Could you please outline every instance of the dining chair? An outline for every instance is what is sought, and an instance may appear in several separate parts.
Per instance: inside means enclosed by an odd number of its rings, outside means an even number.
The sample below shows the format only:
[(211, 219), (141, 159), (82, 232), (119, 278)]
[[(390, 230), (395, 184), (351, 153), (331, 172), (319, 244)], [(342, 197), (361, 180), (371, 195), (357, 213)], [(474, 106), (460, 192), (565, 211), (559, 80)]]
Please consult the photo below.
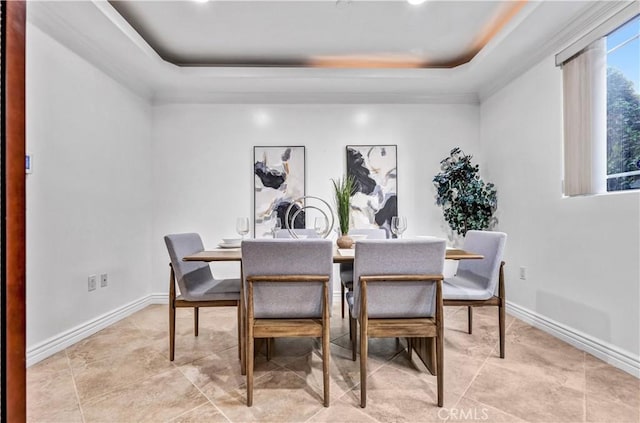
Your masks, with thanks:
[[(240, 286), (240, 279), (215, 279), (208, 263), (195, 261), (183, 261), (184, 257), (204, 250), (202, 240), (197, 233), (168, 234), (164, 238), (170, 258), (169, 303), (169, 355), (170, 361), (174, 361), (175, 343), (175, 324), (176, 308), (189, 307), (194, 308), (194, 335), (198, 337), (199, 317), (199, 307), (213, 307), (234, 306), (238, 307), (238, 346), (240, 355), (241, 343)], [(179, 295), (176, 295), (176, 282), (179, 289)]]
[(290, 239), (256, 239), (242, 241), (242, 262), (247, 314), (247, 330), (246, 334), (247, 356), (247, 405), (252, 407), (254, 382), (253, 378), (254, 338), (299, 337), (322, 338), (324, 406), (329, 407), (330, 313), (332, 290), (333, 246), (331, 241), (323, 239), (294, 240)]
[(500, 357), (505, 358), (505, 314), (506, 302), (504, 280), (504, 265), (503, 256), (507, 235), (501, 232), (469, 230), (466, 234), (463, 246), (464, 250), (480, 254), (485, 257), (480, 260), (461, 260), (455, 276), (445, 279), (443, 287), (444, 306), (467, 306), (468, 316), (468, 333), (472, 334), (473, 307), (484, 306), (498, 306), (500, 350)]
[[(353, 263), (341, 263), (339, 268), (340, 272), (341, 286), (341, 315), (344, 319), (345, 311), (345, 292), (352, 289), (353, 285)], [(375, 239), (387, 239), (387, 233), (384, 229), (378, 228), (363, 228), (361, 229), (353, 229), (349, 231), (349, 235), (366, 235), (368, 240)]]
[[(320, 238), (317, 232), (313, 229), (300, 228), (302, 229), (293, 229), (296, 235), (300, 236), (304, 236), (305, 238), (310, 239)], [(275, 234), (275, 238), (293, 238), (291, 234), (288, 229), (278, 229)]]
[[(354, 289), (347, 294), (349, 309), (350, 327), (352, 346), (352, 357), (355, 362), (357, 339), (357, 323), (360, 325), (360, 351), (361, 407), (366, 408), (367, 388), (367, 370), (368, 338), (376, 337), (435, 338), (436, 347), (437, 403), (440, 408), (443, 404), (443, 369), (444, 357), (442, 284), (445, 253), (445, 240), (365, 240), (356, 242), (354, 264)], [(412, 342), (408, 341), (408, 353), (411, 354)]]

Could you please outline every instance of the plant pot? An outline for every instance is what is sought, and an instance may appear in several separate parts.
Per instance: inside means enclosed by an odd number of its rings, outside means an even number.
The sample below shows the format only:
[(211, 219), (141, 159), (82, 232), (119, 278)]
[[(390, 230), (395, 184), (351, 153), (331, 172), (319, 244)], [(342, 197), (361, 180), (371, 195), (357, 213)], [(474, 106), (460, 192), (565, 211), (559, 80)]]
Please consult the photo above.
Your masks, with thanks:
[(341, 235), (337, 240), (337, 242), (338, 248), (347, 249), (352, 247), (354, 243), (352, 238), (350, 236), (346, 235)]

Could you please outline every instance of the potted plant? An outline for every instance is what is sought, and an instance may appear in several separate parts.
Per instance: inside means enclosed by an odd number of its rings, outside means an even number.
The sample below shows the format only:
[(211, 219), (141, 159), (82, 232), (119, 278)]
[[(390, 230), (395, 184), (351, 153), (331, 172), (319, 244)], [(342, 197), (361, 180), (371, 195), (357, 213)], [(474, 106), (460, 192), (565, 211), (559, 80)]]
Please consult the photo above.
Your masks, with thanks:
[(354, 176), (348, 175), (340, 179), (336, 180), (332, 179), (333, 187), (334, 185), (335, 203), (339, 222), (340, 236), (337, 241), (338, 248), (350, 248), (354, 242), (348, 235), (350, 224), (350, 219), (351, 197), (356, 189)]
[(494, 184), (484, 182), (479, 175), (479, 165), (471, 162), (473, 156), (465, 154), (460, 148), (457, 147), (451, 150), (450, 155), (441, 161), (441, 172), (434, 176), (433, 181), (437, 191), (436, 196), (436, 204), (442, 207), (445, 220), (454, 234), (464, 236), (468, 230), (482, 230), (492, 227), (496, 221), (494, 214), (497, 207), (497, 194)]

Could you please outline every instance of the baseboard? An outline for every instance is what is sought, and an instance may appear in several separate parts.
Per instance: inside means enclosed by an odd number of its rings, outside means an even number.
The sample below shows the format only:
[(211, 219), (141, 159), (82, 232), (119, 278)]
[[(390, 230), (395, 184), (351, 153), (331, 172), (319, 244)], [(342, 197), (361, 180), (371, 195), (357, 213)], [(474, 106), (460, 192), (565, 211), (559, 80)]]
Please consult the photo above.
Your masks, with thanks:
[(587, 352), (600, 359), (640, 379), (640, 357), (601, 340), (595, 338), (573, 328), (567, 326), (541, 315), (533, 311), (507, 301), (507, 312), (525, 322), (556, 337), (581, 350)]
[(150, 303), (151, 304), (168, 304), (168, 297), (169, 299), (168, 293), (154, 293), (149, 295)]
[[(640, 358), (628, 352), (603, 341), (597, 339), (511, 302), (507, 302), (507, 312), (512, 315), (568, 343), (581, 350), (585, 351), (606, 362), (640, 379)], [(168, 293), (153, 293), (129, 303), (55, 336), (27, 349), (27, 355), (26, 359), (28, 367), (82, 340), (151, 304), (168, 304)], [(334, 301), (340, 301), (340, 291), (333, 293)]]
[(152, 294), (140, 298), (93, 319), (61, 333), (46, 340), (32, 347), (27, 348), (26, 355), (26, 362), (28, 367), (80, 341), (130, 315), (142, 309), (151, 304), (163, 303), (167, 303), (168, 294)]

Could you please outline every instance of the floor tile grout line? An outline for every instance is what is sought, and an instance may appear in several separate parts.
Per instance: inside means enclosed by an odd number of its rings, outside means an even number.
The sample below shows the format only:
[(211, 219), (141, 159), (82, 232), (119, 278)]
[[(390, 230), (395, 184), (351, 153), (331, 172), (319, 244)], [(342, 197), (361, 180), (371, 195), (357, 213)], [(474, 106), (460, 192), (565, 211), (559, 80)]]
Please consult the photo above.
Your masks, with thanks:
[(205, 406), (206, 405), (211, 403), (208, 398), (205, 397), (206, 401), (205, 401), (201, 404), (195, 407), (185, 411), (173, 417), (165, 422), (169, 423), (173, 422), (177, 419), (197, 409)]
[(71, 361), (68, 354), (66, 349), (64, 350), (68, 368), (72, 381), (77, 402), (81, 417), (83, 423), (86, 423), (86, 420), (84, 416), (84, 413), (81, 400), (79, 394), (72, 366), (71, 365)]
[(530, 421), (522, 418), (499, 408), (495, 406), (490, 405), (478, 400), (466, 397), (463, 397), (466, 399), (475, 402), (484, 406), (492, 408), (506, 415), (514, 418), (515, 419), (525, 422), (530, 423)]
[[(499, 347), (499, 339), (498, 342), (489, 353), (484, 361), (458, 400), (454, 406), (454, 408), (457, 406), (462, 398), (466, 398), (465, 396), (468, 391), (472, 385), (483, 368), (489, 360)], [(474, 399), (468, 398), (469, 399), (480, 403), (486, 405), (499, 411), (522, 420), (525, 420), (506, 411), (494, 406), (488, 405)], [(507, 327), (505, 329), (505, 350), (506, 348), (506, 335), (509, 330), (514, 323), (517, 318), (514, 317)]]
[[(219, 411), (222, 416), (229, 422), (231, 423), (232, 421), (211, 399), (208, 395), (207, 395), (193, 382), (185, 375), (181, 368), (176, 365), (176, 367), (178, 371), (187, 381), (188, 382), (198, 390), (210, 404), (214, 406), (215, 409)], [(173, 420), (178, 417), (179, 416), (175, 416)], [(234, 388), (237, 389), (239, 388)]]
[[(133, 384), (143, 382), (153, 377), (170, 371), (170, 369), (165, 369), (146, 376), (141, 377), (137, 379), (129, 380), (125, 383), (121, 385), (117, 385), (112, 387), (112, 388), (93, 396), (85, 398), (83, 402), (89, 402), (100, 397), (105, 396)], [(159, 352), (152, 349), (151, 353), (163, 358), (164, 360), (164, 356)], [(77, 385), (75, 383), (75, 377), (73, 374), (73, 366), (71, 369), (72, 375), (74, 378), (74, 385), (77, 391)], [(91, 363), (107, 360), (109, 358), (104, 358), (106, 359), (92, 361)], [(169, 363), (175, 367), (175, 363)], [(79, 399), (79, 393), (77, 392), (78, 397)]]
[[(453, 409), (457, 406), (460, 401), (466, 394), (486, 364), (495, 352), (497, 347), (499, 344), (499, 339), (497, 344), (490, 350), (485, 359), (480, 366), (463, 392), (454, 405)], [(506, 329), (505, 331), (505, 337), (506, 335)]]
[[(207, 395), (193, 382), (188, 378), (181, 368), (182, 365), (179, 366), (175, 364), (174, 365), (176, 368), (188, 382), (192, 384), (207, 400), (207, 402), (214, 406), (220, 413), (228, 422), (233, 423), (233, 422), (215, 403), (211, 398)], [(246, 376), (244, 382), (242, 382), (237, 386), (225, 392), (227, 394), (232, 391), (236, 391), (242, 388), (243, 383), (246, 391)], [(263, 378), (264, 378), (273, 371), (269, 371), (264, 374), (256, 377), (254, 376), (254, 382), (258, 381)], [(289, 370), (280, 365), (276, 363), (274, 364), (279, 367), (289, 371)], [(178, 417), (185, 413), (183, 413), (178, 416), (175, 416), (174, 419)], [(183, 364), (188, 365), (192, 363), (192, 362), (188, 363)], [(193, 409), (200, 407), (199, 406)]]

